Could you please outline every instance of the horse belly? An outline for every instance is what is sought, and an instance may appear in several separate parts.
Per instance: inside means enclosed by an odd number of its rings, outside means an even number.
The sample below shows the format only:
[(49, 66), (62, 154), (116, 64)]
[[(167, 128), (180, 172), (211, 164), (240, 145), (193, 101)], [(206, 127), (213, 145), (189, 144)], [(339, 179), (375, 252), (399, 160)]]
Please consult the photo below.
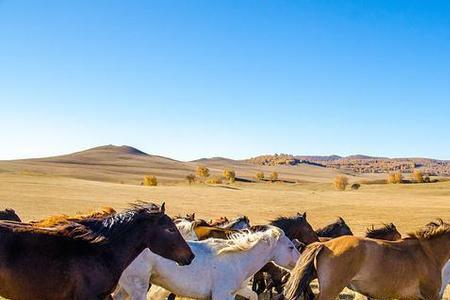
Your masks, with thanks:
[(192, 276), (184, 276), (184, 278), (179, 278), (175, 279), (174, 277), (180, 274), (172, 274), (172, 277), (164, 277), (156, 275), (152, 275), (150, 279), (151, 283), (168, 290), (178, 296), (191, 298), (198, 299), (208, 299), (211, 294), (211, 289), (210, 284), (208, 279), (204, 277), (192, 278)]
[[(388, 273), (382, 274), (378, 274), (381, 276), (376, 276), (376, 274), (370, 274), (364, 275), (356, 275), (349, 285), (349, 288), (357, 292), (375, 299), (415, 299), (420, 293), (419, 282), (415, 280), (410, 280), (403, 278), (395, 277), (390, 277)], [(381, 278), (383, 274), (385, 278)]]

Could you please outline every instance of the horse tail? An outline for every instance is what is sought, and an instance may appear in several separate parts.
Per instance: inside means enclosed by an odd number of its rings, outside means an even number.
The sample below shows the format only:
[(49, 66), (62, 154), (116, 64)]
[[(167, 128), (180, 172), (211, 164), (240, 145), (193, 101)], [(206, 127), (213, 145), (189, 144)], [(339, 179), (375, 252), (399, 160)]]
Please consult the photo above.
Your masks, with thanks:
[(301, 255), (301, 256), (293, 270), (291, 271), (291, 275), (285, 287), (284, 295), (286, 299), (293, 300), (297, 299), (300, 296), (310, 290), (309, 283), (315, 278), (316, 270), (315, 265), (315, 261), (317, 256), (323, 248), (323, 244), (319, 243), (314, 243), (307, 246), (305, 250)]

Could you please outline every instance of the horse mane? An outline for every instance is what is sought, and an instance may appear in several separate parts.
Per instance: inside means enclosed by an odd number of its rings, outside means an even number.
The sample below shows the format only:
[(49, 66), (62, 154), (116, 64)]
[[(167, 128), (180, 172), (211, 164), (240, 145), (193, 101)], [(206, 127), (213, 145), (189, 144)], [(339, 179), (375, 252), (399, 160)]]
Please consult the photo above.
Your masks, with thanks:
[(21, 221), (20, 217), (16, 214), (15, 210), (10, 208), (6, 208), (5, 210), (0, 211), (0, 220), (5, 220), (21, 222)]
[(99, 210), (90, 212), (83, 214), (78, 212), (75, 216), (71, 216), (64, 214), (50, 216), (44, 219), (37, 221), (31, 222), (32, 225), (38, 227), (53, 227), (58, 225), (67, 224), (71, 222), (78, 222), (87, 219), (99, 218), (103, 218), (111, 215), (117, 213), (114, 209), (110, 207), (103, 207)]
[(294, 224), (300, 223), (304, 221), (304, 219), (302, 215), (297, 215), (290, 217), (280, 216), (270, 222), (269, 224), (277, 227), (282, 229), (284, 232), (288, 232), (289, 228)]
[(374, 228), (373, 224), (371, 228), (367, 228), (366, 233), (366, 237), (371, 238), (377, 238), (381, 237), (397, 232), (397, 228), (396, 227), (393, 223), (388, 223), (390, 224), (383, 224), (383, 227), (379, 228)]
[(274, 226), (266, 225), (264, 226), (255, 226), (250, 229), (252, 230), (243, 230), (230, 235), (229, 239), (225, 240), (221, 239), (212, 239), (216, 242), (212, 246), (216, 251), (218, 255), (237, 252), (246, 251), (250, 250), (262, 241), (266, 241), (271, 246), (284, 235), (284, 231)]
[(440, 237), (441, 236), (445, 234), (450, 233), (450, 224), (446, 223), (442, 219), (438, 219), (437, 222), (431, 222), (424, 227), (425, 228), (420, 229), (413, 233), (409, 233), (408, 236), (415, 239), (420, 240), (429, 240)]
[(78, 223), (87, 227), (95, 233), (99, 235), (105, 236), (107, 238), (111, 237), (113, 232), (120, 236), (125, 230), (127, 226), (119, 226), (122, 225), (127, 225), (132, 223), (141, 218), (150, 218), (161, 214), (162, 212), (159, 206), (155, 204), (151, 203), (145, 202), (140, 201), (135, 203), (130, 204), (130, 208), (123, 211), (119, 213), (111, 214), (103, 218), (98, 218), (92, 217), (79, 220)]
[(324, 236), (328, 234), (333, 231), (333, 229), (337, 227), (338, 226), (347, 226), (347, 225), (345, 221), (342, 217), (338, 217), (338, 219), (333, 223), (327, 225), (323, 227), (316, 230), (315, 231), (318, 236)]
[(31, 224), (19, 223), (7, 221), (0, 222), (0, 228), (6, 228), (13, 231), (20, 232), (24, 232), (63, 237), (75, 241), (81, 241), (93, 244), (98, 244), (106, 242), (111, 236), (113, 232), (120, 236), (125, 230), (127, 226), (119, 226), (130, 224), (141, 218), (148, 218), (162, 213), (161, 209), (156, 205), (152, 203), (142, 202), (130, 204), (130, 208), (120, 213), (113, 214), (103, 218), (88, 217), (83, 219), (80, 219), (75, 222), (70, 220), (51, 227), (38, 227)]
[(45, 235), (49, 236), (53, 236), (63, 238), (74, 241), (86, 242), (91, 244), (95, 244), (104, 242), (105, 238), (104, 237), (93, 232), (86, 227), (80, 224), (73, 222), (55, 226), (50, 228), (36, 227), (30, 224), (26, 223), (20, 223), (8, 221), (0, 221), (0, 228), (16, 232)]

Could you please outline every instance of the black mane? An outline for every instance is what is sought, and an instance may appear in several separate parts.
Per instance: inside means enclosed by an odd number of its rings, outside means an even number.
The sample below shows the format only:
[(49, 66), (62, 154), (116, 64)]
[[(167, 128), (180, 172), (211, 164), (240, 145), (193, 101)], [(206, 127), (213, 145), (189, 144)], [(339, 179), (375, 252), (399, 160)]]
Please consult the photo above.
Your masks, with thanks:
[(342, 235), (353, 235), (353, 234), (348, 226), (342, 217), (338, 217), (337, 221), (322, 228), (318, 229), (315, 231), (318, 236), (323, 237), (336, 237)]
[(366, 235), (366, 237), (371, 238), (378, 238), (383, 237), (389, 234), (391, 234), (397, 232), (397, 230), (396, 226), (392, 223), (388, 224), (383, 224), (383, 227), (379, 228), (374, 228), (372, 225), (372, 228), (367, 228)]

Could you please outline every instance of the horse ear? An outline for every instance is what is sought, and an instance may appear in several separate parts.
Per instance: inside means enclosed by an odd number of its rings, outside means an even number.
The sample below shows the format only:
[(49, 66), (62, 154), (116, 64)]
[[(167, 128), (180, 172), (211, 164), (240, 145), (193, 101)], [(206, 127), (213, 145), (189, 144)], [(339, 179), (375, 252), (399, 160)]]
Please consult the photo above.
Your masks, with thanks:
[(342, 224), (346, 223), (345, 222), (342, 217), (339, 216), (338, 218), (338, 222)]
[(195, 220), (195, 213), (196, 212), (192, 213), (192, 219)]
[(306, 220), (307, 215), (306, 210), (303, 214), (303, 218)]
[(163, 202), (161, 206), (161, 209), (160, 209), (162, 213), (165, 213), (165, 202)]

